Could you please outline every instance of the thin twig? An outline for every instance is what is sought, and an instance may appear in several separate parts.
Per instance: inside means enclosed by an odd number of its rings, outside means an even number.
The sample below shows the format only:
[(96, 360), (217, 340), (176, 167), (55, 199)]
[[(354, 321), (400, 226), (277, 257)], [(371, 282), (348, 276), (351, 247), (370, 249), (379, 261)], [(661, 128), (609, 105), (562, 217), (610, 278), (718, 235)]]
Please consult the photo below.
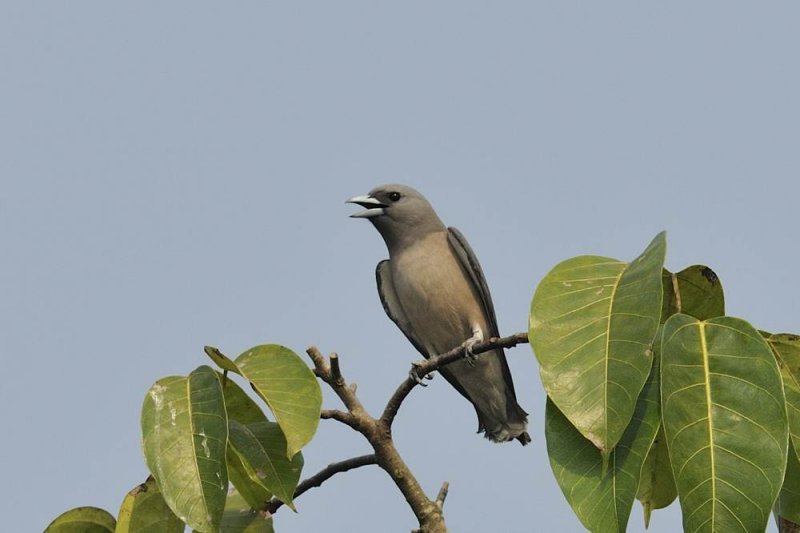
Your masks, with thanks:
[(312, 346), (307, 349), (306, 352), (309, 356), (314, 364), (316, 370), (324, 375), (329, 373), (330, 369), (323, 355), (316, 347)]
[[(415, 363), (411, 369), (421, 378), (442, 367), (464, 357), (465, 353), (463, 345), (442, 354), (434, 356), (426, 360)], [(402, 403), (414, 387), (419, 383), (409, 376), (401, 383), (387, 403), (380, 420), (389, 429)], [(518, 333), (510, 336), (501, 338), (493, 337), (485, 341), (473, 345), (473, 353), (476, 355), (499, 348), (510, 348), (522, 343), (528, 343), (527, 333)]]
[(442, 485), (436, 498), (434, 503), (442, 510), (444, 503), (449, 491), (449, 482), (445, 481)]
[(338, 410), (331, 409), (321, 410), (320, 419), (326, 419), (335, 420), (353, 428), (357, 429), (355, 425), (355, 421), (350, 413)]
[[(311, 488), (318, 487), (336, 474), (346, 472), (364, 466), (377, 464), (377, 457), (373, 454), (368, 454), (329, 464), (329, 465), (317, 473), (298, 484), (293, 497), (295, 499)], [(273, 515), (284, 503), (276, 498), (272, 498), (265, 506), (263, 510)]]
[(328, 384), (342, 401), (350, 413), (355, 416), (357, 421), (357, 415), (366, 414), (366, 412), (352, 389), (348, 387), (344, 379), (340, 374), (338, 379), (334, 379), (331, 367), (317, 347), (311, 346), (306, 351), (315, 366), (315, 374), (321, 379)]
[(343, 379), (340, 368), (338, 355), (336, 353), (332, 353), (329, 358), (331, 371), (331, 376), (333, 380), (338, 382)]

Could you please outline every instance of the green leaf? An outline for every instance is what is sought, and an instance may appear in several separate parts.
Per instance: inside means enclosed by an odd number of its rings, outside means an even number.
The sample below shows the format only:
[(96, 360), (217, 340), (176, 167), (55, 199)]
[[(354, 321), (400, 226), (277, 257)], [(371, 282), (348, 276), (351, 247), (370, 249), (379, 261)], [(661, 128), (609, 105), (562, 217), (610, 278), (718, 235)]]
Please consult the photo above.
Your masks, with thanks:
[(185, 525), (170, 509), (164, 500), (153, 477), (151, 475), (146, 481), (129, 492), (124, 499), (119, 512), (115, 533), (183, 533)]
[(274, 533), (272, 518), (262, 511), (258, 511), (251, 509), (238, 493), (234, 492), (229, 496), (226, 504), (220, 529), (220, 533)]
[(265, 503), (272, 498), (272, 494), (268, 491), (261, 480), (257, 478), (253, 470), (235, 451), (233, 445), (229, 442), (227, 453), (227, 465), (229, 476), (229, 480), (246, 503), (249, 508), (260, 509)]
[(78, 507), (65, 512), (58, 517), (47, 526), (45, 533), (113, 533), (115, 528), (116, 522), (113, 516), (105, 510), (93, 507)]
[(245, 425), (253, 423), (268, 422), (267, 418), (263, 411), (249, 395), (237, 384), (228, 377), (219, 374), (222, 385), (228, 419), (233, 420)]
[(298, 355), (286, 347), (274, 344), (256, 346), (245, 352), (236, 359), (235, 363), (242, 376), (250, 382), (258, 394), (268, 405), (285, 436), (287, 444), (285, 454), (291, 459), (299, 450), (309, 442), (315, 433), (318, 425), (322, 399), (319, 384), (313, 372)]
[(235, 461), (238, 483), (233, 483), (252, 508), (258, 508), (262, 506), (271, 493), (294, 510), (293, 495), (299, 479), (303, 464), (303, 458), (301, 453), (296, 454), (291, 461), (285, 456), (286, 444), (284, 435), (276, 423), (263, 422), (246, 426), (230, 420), (229, 442), (231, 450), (235, 456)]
[(559, 486), (576, 514), (586, 528), (592, 531), (625, 531), (636, 492), (643, 462), (648, 448), (657, 428), (657, 389), (652, 389), (656, 394), (646, 394), (649, 398), (643, 398), (622, 438), (610, 455), (608, 468), (604, 468), (602, 455), (598, 449), (575, 429), (551, 401), (547, 401), (545, 430), (550, 463)]
[(560, 488), (573, 510), (586, 528), (594, 532), (625, 532), (631, 509), (636, 496), (644, 460), (658, 429), (659, 421), (659, 400), (658, 367), (656, 363), (640, 395), (632, 419), (619, 442), (610, 455), (608, 468), (605, 469), (600, 451), (577, 431), (551, 401), (547, 401), (545, 433), (550, 464)]
[(800, 450), (800, 335), (785, 334), (766, 334), (766, 339), (776, 358), (782, 377), (786, 400), (788, 418), (791, 437), (796, 451)]
[(549, 396), (569, 421), (607, 457), (622, 435), (631, 419), (639, 393), (648, 377), (652, 361), (651, 345), (659, 323), (662, 296), (662, 272), (666, 246), (665, 235), (662, 231), (641, 255), (628, 265), (613, 259), (591, 256), (576, 257), (563, 262), (550, 271), (538, 286), (532, 302), (529, 329), (531, 344), (539, 362), (543, 384)]
[(204, 351), (215, 364), (225, 371), (230, 371), (240, 375), (240, 372), (236, 364), (231, 359), (226, 356), (217, 348), (209, 346), (205, 346)]
[(286, 347), (275, 344), (255, 346), (242, 354), (234, 361), (220, 352), (217, 348), (206, 346), (204, 351), (216, 364), (225, 370), (238, 374), (248, 380), (255, 391), (269, 406), (286, 437), (287, 444), (286, 455), (291, 458), (310, 441), (317, 429), (321, 407), (321, 390), (314, 374), (298, 355)]
[(171, 510), (189, 526), (200, 531), (216, 531), (222, 518), (228, 484), (225, 456), (228, 427), (222, 390), (216, 372), (207, 366), (200, 366), (187, 377), (168, 377), (156, 382), (146, 396), (142, 411), (143, 446), (146, 462)]
[(644, 514), (645, 528), (649, 527), (650, 518), (653, 510), (664, 508), (671, 504), (677, 497), (677, 491), (668, 453), (666, 438), (664, 434), (663, 426), (659, 423), (659, 430), (647, 456), (643, 467), (641, 480), (637, 497), (642, 504)]
[(699, 319), (704, 320), (724, 315), (724, 295), (721, 282), (713, 270), (704, 265), (693, 265), (675, 274), (663, 270), (663, 284), (664, 296), (662, 306), (662, 323), (666, 321), (671, 315), (678, 313), (687, 314)]
[(779, 497), (775, 505), (775, 513), (779, 516), (796, 524), (800, 524), (800, 463), (795, 449), (790, 441), (790, 449), (784, 481)]
[(737, 318), (723, 317), (702, 321), (679, 313), (669, 319), (664, 326), (662, 350), (662, 416), (672, 466), (683, 512), (683, 523), (685, 532), (706, 531), (720, 532), (763, 531), (783, 480), (787, 457), (788, 427), (784, 396), (779, 370), (768, 345), (751, 325)]

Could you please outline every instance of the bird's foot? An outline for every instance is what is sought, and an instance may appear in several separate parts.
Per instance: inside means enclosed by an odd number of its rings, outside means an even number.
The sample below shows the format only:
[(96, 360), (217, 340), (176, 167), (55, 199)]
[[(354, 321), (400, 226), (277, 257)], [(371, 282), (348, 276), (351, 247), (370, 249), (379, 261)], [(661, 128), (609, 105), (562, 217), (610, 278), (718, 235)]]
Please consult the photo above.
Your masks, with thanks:
[(463, 343), (465, 358), (470, 367), (475, 365), (476, 355), (473, 350), (474, 346), (478, 343), (483, 341), (484, 337), (482, 330), (478, 327), (474, 326), (472, 331), (473, 335)]
[[(412, 361), (412, 367), (409, 373), (409, 378), (417, 384), (425, 388), (427, 385), (420, 376), (418, 372), (418, 367), (421, 366), (424, 361)], [(428, 379), (432, 379), (432, 376), (429, 374), (424, 377)]]
[(473, 338), (467, 340), (464, 344), (464, 350), (465, 358), (467, 362), (470, 366), (474, 366), (476, 361), (477, 357), (473, 350), (474, 345), (478, 343), (479, 341)]

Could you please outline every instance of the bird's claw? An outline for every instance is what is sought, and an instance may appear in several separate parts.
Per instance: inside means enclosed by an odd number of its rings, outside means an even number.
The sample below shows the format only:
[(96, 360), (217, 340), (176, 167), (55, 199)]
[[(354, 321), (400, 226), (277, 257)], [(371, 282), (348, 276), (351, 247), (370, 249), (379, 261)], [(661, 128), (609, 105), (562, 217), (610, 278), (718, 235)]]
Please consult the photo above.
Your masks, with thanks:
[[(414, 361), (416, 362), (412, 362), (412, 367), (409, 373), (409, 378), (417, 384), (423, 387), (427, 387), (427, 383), (425, 383), (418, 373), (418, 368), (422, 362)], [(432, 376), (426, 374), (425, 378), (432, 379)]]
[(464, 355), (467, 362), (470, 366), (474, 366), (476, 361), (477, 357), (473, 350), (474, 345), (478, 343), (476, 342), (478, 341), (470, 339), (464, 343)]

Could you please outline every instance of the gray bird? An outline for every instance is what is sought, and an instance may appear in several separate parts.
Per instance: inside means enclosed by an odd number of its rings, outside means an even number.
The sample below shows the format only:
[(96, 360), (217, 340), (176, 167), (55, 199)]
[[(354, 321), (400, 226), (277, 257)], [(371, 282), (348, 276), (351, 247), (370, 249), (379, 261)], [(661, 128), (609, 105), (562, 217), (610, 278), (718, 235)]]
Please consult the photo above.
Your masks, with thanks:
[(440, 369), (441, 373), (453, 387), (473, 404), (478, 418), (478, 430), (495, 443), (517, 439), (524, 445), (531, 441), (527, 431), (527, 413), (518, 405), (510, 372), (503, 349), (497, 349), (475, 358), (470, 349), (477, 343), (499, 335), (495, 313), (488, 286), (474, 252), (458, 230), (444, 225), (428, 201), (416, 190), (404, 185), (383, 185), (374, 189), (367, 195), (350, 198), (347, 202), (361, 205), (366, 210), (350, 215), (355, 218), (366, 218), (374, 225), (385, 241), (390, 258), (377, 264), (376, 275), (379, 295), (386, 313), (425, 358), (449, 351), (459, 346), (466, 347), (467, 357)]

